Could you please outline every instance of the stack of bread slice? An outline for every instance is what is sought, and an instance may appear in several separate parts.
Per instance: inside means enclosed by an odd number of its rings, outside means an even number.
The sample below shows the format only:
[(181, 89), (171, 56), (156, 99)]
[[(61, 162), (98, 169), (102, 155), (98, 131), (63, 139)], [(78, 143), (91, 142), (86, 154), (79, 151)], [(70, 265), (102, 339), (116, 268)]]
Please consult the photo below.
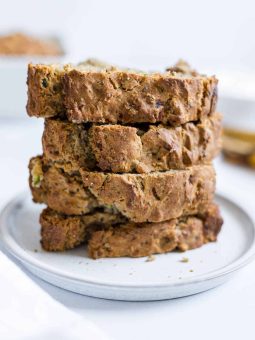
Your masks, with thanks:
[(182, 62), (162, 73), (146, 73), (128, 69), (121, 69), (92, 60), (76, 65), (28, 65), (28, 96), (27, 111), (29, 115), (46, 118), (42, 140), (43, 155), (30, 159), (30, 185), (34, 201), (47, 204), (40, 217), (42, 247), (49, 251), (62, 251), (73, 248), (81, 244), (87, 244), (88, 254), (91, 258), (128, 256), (136, 257), (168, 252), (177, 249), (184, 251), (198, 247), (210, 241), (215, 241), (223, 223), (218, 206), (214, 203), (215, 183), (215, 172), (211, 162), (221, 148), (221, 115), (215, 111), (217, 99), (217, 78), (198, 74)]

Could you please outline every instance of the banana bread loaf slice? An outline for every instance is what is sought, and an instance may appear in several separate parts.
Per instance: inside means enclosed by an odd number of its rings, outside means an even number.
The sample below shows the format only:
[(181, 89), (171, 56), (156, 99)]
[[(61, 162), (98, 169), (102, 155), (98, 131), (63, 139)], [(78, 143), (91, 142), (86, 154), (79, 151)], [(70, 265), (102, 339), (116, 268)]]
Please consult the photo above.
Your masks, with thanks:
[(218, 154), (221, 146), (221, 115), (217, 113), (201, 121), (195, 122), (190, 122), (178, 127), (173, 127), (148, 125), (137, 127), (117, 125), (96, 125), (88, 126), (81, 124), (75, 124), (55, 119), (46, 119), (42, 142), (43, 146), (44, 158), (49, 162), (57, 162), (63, 165), (66, 164), (71, 169), (76, 170), (82, 167), (90, 171), (97, 170), (107, 171), (117, 173), (146, 173), (154, 171), (164, 171), (172, 169), (184, 169), (190, 166), (210, 163), (214, 157)]
[(158, 223), (140, 223), (138, 224), (126, 221), (119, 215), (112, 215), (108, 213), (98, 212), (89, 215), (73, 216), (68, 216), (57, 213), (48, 208), (44, 210), (40, 217), (41, 229), (41, 243), (43, 248), (48, 251), (60, 251), (71, 249), (84, 242), (88, 243), (88, 253), (91, 258), (112, 257), (120, 257), (125, 256), (134, 257), (147, 256), (157, 253), (163, 253), (178, 249), (182, 251), (199, 247), (208, 242), (215, 241), (220, 230), (223, 222), (218, 208), (215, 204), (211, 204), (206, 212), (201, 215), (180, 217), (180, 218)]
[(117, 174), (85, 171), (82, 167), (77, 171), (69, 172), (58, 164), (51, 164), (45, 163), (41, 157), (31, 159), (29, 167), (30, 169), (30, 185), (35, 202), (45, 203), (52, 209), (65, 214), (75, 214), (75, 215), (87, 213), (98, 207), (107, 207), (125, 216), (132, 221), (137, 222), (159, 222), (178, 217), (182, 215), (194, 214), (205, 211), (209, 203), (213, 200), (215, 188), (215, 172), (211, 165), (196, 166), (182, 170), (172, 170), (164, 172), (154, 172), (147, 174)]
[(187, 64), (182, 62), (162, 73), (147, 73), (126, 69), (120, 69), (91, 59), (77, 66), (65, 65), (41, 65), (29, 64), (27, 81), (28, 87), (28, 96), (27, 111), (30, 116), (44, 117), (65, 116), (72, 122), (79, 123), (85, 122), (104, 123), (139, 123), (143, 122), (154, 123), (160, 122), (165, 124), (178, 125), (191, 121), (197, 120), (214, 112), (217, 99), (217, 79), (199, 74), (189, 68)]
[(40, 216), (41, 232), (41, 244), (44, 249), (50, 251), (61, 251), (74, 248), (80, 244), (87, 242), (93, 231), (100, 230), (109, 225), (112, 227), (119, 224), (127, 222), (127, 219), (119, 214), (115, 214), (104, 211), (94, 211), (94, 213), (77, 216), (73, 216), (61, 214), (49, 208), (43, 210)]

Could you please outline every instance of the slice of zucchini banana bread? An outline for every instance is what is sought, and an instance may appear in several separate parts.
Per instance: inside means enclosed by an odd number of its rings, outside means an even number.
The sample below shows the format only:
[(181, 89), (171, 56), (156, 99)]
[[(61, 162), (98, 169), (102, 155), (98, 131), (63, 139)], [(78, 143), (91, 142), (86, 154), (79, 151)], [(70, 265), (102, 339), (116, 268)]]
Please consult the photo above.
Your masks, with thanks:
[(27, 111), (30, 116), (42, 117), (65, 116), (72, 122), (79, 123), (85, 122), (104, 123), (139, 123), (144, 122), (155, 123), (159, 122), (172, 125), (179, 125), (191, 121), (197, 120), (214, 112), (217, 99), (217, 79), (199, 74), (192, 70), (183, 62), (168, 70), (164, 73), (147, 73), (126, 69), (120, 69), (91, 59), (77, 66), (65, 65), (41, 65), (29, 64), (27, 81), (28, 87), (28, 96)]
[(124, 256), (135, 257), (147, 256), (157, 253), (163, 253), (178, 249), (182, 251), (199, 247), (208, 242), (216, 240), (223, 221), (220, 215), (218, 207), (214, 204), (211, 204), (206, 212), (201, 215), (180, 217), (180, 218), (158, 223), (143, 223), (137, 224), (123, 220), (123, 217), (114, 214), (99, 212), (90, 215), (72, 216), (68, 216), (57, 213), (48, 208), (44, 210), (40, 217), (41, 229), (41, 243), (43, 248), (48, 251), (62, 251), (73, 248), (80, 244), (88, 241), (88, 253), (91, 258), (112, 257), (120, 257)]
[(148, 125), (137, 127), (117, 125), (96, 125), (88, 126), (81, 124), (75, 124), (56, 119), (46, 119), (42, 142), (43, 146), (44, 158), (49, 162), (57, 162), (61, 164), (67, 163), (70, 169), (76, 170), (82, 167), (90, 171), (97, 170), (107, 171), (117, 173), (146, 173), (154, 171), (164, 171), (172, 169), (184, 169), (190, 166), (210, 163), (219, 152), (221, 147), (221, 115), (217, 113), (201, 121), (195, 122), (190, 122), (178, 127), (173, 127)]
[(108, 207), (125, 216), (132, 221), (137, 222), (159, 222), (185, 215), (194, 214), (205, 211), (209, 203), (213, 200), (215, 188), (215, 173), (212, 165), (195, 166), (182, 170), (172, 170), (164, 172), (154, 172), (147, 174), (117, 174), (85, 171), (82, 167), (77, 171), (69, 171), (59, 164), (50, 164), (46, 162), (41, 157), (37, 157), (30, 160), (30, 185), (33, 196), (35, 202), (45, 203), (52, 209), (65, 214), (72, 214), (77, 215), (87, 213), (98, 207)]
[(93, 231), (100, 230), (108, 225), (113, 226), (123, 223), (127, 223), (127, 219), (119, 214), (114, 214), (103, 210), (101, 211), (94, 211), (93, 213), (77, 216), (73, 215), (73, 216), (61, 214), (49, 208), (43, 210), (40, 216), (41, 232), (41, 244), (44, 249), (50, 251), (61, 251), (74, 248), (75, 247), (82, 243), (87, 242)]

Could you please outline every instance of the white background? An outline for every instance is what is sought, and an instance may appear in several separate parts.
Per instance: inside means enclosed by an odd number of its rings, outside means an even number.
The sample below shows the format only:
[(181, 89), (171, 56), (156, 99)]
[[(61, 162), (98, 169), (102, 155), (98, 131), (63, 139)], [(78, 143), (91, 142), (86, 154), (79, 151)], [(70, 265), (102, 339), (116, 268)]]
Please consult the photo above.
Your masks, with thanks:
[(72, 0), (46, 0), (42, 1), (32, 0), (1, 0), (0, 21), (0, 32), (7, 32), (11, 30), (23, 30), (37, 34), (50, 34), (63, 36), (67, 42), (68, 51), (72, 51), (73, 57), (79, 59), (89, 56), (93, 56), (128, 65), (137, 64), (153, 67), (160, 65), (168, 65), (180, 58), (188, 59), (191, 63), (200, 69), (204, 64), (206, 68), (213, 66), (216, 73), (217, 69), (228, 68), (244, 70), (255, 70), (255, 0), (195, 0), (191, 1), (187, 0), (170, 1), (164, 0), (128, 0), (124, 1), (116, 0)]

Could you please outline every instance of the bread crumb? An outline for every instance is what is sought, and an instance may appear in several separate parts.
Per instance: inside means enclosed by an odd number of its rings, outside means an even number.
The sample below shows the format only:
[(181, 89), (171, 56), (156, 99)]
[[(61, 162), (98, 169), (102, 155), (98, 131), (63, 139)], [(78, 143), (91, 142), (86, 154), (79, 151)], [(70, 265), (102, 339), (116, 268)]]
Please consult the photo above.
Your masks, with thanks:
[(155, 260), (156, 259), (154, 255), (149, 255), (146, 260), (145, 262), (151, 262)]
[(189, 262), (189, 258), (185, 257), (184, 257), (179, 261), (183, 263), (188, 263)]

